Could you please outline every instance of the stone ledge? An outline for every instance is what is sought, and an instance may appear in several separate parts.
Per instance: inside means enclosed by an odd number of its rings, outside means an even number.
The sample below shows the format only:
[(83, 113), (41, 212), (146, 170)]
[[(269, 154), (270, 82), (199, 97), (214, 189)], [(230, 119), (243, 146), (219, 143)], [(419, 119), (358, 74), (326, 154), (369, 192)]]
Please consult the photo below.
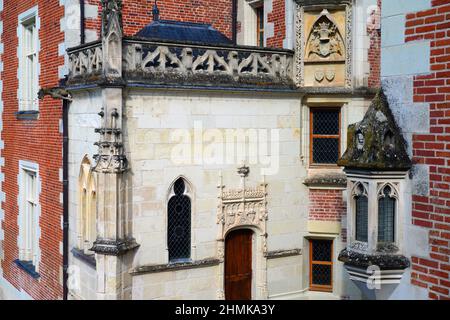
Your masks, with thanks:
[(33, 111), (19, 111), (15, 113), (16, 119), (19, 120), (37, 120), (39, 117), (39, 111), (35, 110), (31, 110)]
[(322, 174), (316, 174), (306, 178), (303, 183), (307, 186), (310, 187), (326, 187), (324, 186), (334, 187), (345, 188), (347, 185), (347, 179), (345, 174), (333, 173), (326, 173)]
[(71, 252), (75, 258), (76, 258), (84, 262), (90, 266), (94, 268), (96, 268), (96, 263), (95, 256), (93, 255), (88, 255), (83, 252), (84, 251), (77, 248), (72, 248)]
[(410, 266), (410, 262), (408, 258), (402, 255), (397, 254), (379, 253), (363, 253), (350, 250), (346, 248), (341, 251), (339, 255), (338, 260), (342, 262), (346, 265), (359, 268), (367, 268), (371, 266), (378, 266), (382, 270), (402, 270), (407, 268)]
[(40, 274), (37, 272), (36, 271), (35, 267), (32, 263), (31, 261), (24, 261), (17, 259), (13, 261), (18, 267), (27, 273), (32, 277), (35, 279), (36, 279), (40, 278)]
[(267, 259), (271, 259), (287, 257), (299, 255), (303, 254), (302, 253), (302, 249), (298, 248), (296, 249), (284, 250), (270, 251), (265, 254), (265, 256)]
[(129, 272), (132, 276), (150, 273), (157, 273), (161, 272), (174, 271), (188, 269), (201, 268), (213, 266), (220, 264), (222, 260), (215, 258), (209, 258), (196, 261), (192, 261), (177, 263), (172, 263), (156, 265), (150, 265), (137, 267)]

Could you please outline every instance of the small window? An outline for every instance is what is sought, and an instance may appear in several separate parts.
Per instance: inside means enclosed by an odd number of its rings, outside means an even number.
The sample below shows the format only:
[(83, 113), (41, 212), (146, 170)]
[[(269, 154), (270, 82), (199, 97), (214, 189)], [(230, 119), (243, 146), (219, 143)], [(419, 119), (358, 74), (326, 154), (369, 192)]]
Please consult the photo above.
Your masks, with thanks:
[(175, 262), (184, 261), (190, 259), (191, 251), (191, 201), (190, 197), (186, 195), (187, 191), (185, 181), (180, 177), (174, 184), (168, 204), (168, 225), (167, 236), (169, 256), (169, 262)]
[(319, 291), (332, 292), (332, 283), (333, 261), (333, 242), (330, 240), (310, 240), (310, 290), (315, 291)]
[(37, 173), (32, 166), (21, 166), (19, 193), (20, 204), (19, 213), (20, 216), (19, 221), (19, 260), (26, 263), (31, 266), (37, 266), (38, 260), (38, 230), (39, 226), (37, 210), (38, 206)]
[(38, 105), (37, 95), (38, 91), (38, 65), (37, 50), (38, 46), (37, 44), (38, 36), (36, 26), (36, 16), (29, 16), (25, 19), (21, 20), (20, 26), (21, 34), (19, 38), (19, 46), (20, 50), (19, 61), (20, 74), (19, 81), (19, 110), (21, 111), (38, 110)]
[(311, 164), (315, 165), (332, 164), (336, 164), (340, 155), (340, 109), (335, 108), (331, 109), (311, 108), (310, 115), (310, 128), (311, 132), (310, 137), (310, 152)]
[(395, 242), (395, 215), (396, 199), (391, 196), (391, 186), (387, 186), (383, 189), (382, 196), (378, 202), (378, 242), (391, 243)]
[(260, 6), (255, 9), (257, 18), (257, 45), (260, 47), (264, 47), (264, 5)]

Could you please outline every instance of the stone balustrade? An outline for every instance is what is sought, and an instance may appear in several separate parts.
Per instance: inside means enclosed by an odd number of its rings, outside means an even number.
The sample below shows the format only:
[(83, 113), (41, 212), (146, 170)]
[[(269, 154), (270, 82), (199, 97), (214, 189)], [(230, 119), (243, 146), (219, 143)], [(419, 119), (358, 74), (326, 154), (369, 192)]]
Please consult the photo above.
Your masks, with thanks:
[[(293, 88), (293, 52), (287, 50), (232, 46), (212, 46), (197, 44), (165, 43), (132, 38), (125, 38), (123, 42), (123, 78), (128, 84), (161, 85), (232, 87), (270, 87)], [(86, 84), (101, 81), (103, 58), (102, 42), (96, 42), (68, 50), (70, 66), (69, 84)]]

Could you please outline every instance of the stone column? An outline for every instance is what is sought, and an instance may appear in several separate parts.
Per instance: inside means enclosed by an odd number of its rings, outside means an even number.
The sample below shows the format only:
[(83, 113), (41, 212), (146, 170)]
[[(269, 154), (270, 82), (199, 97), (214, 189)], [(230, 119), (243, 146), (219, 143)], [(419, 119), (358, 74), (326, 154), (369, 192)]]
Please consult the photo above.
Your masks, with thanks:
[(132, 266), (127, 266), (125, 255), (138, 246), (133, 238), (127, 233), (126, 222), (126, 207), (124, 201), (124, 195), (126, 191), (126, 176), (128, 168), (128, 163), (125, 155), (122, 141), (123, 113), (123, 96), (122, 92), (124, 83), (122, 76), (122, 41), (121, 0), (102, 0), (102, 55), (103, 61), (102, 66), (103, 72), (102, 95), (102, 110), (99, 114), (102, 118), (102, 127), (95, 130), (101, 136), (97, 144), (100, 153), (95, 156), (96, 162), (95, 170), (98, 174), (98, 196), (97, 238), (92, 249), (96, 252), (97, 268), (97, 291), (99, 299), (123, 299), (124, 273)]

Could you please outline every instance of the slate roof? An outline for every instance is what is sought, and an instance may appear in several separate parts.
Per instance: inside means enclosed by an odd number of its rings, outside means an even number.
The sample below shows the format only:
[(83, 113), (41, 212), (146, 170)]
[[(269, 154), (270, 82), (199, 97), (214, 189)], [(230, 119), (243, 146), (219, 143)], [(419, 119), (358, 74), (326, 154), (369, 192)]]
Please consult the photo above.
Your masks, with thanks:
[(223, 45), (221, 44), (230, 45), (234, 43), (231, 40), (223, 34), (208, 24), (185, 22), (166, 20), (158, 20), (152, 22), (138, 32), (135, 36), (154, 40), (158, 40), (180, 42), (196, 42), (211, 45)]
[(386, 97), (383, 91), (380, 89), (370, 106), (362, 121), (349, 126), (348, 131), (348, 142), (347, 149), (342, 158), (338, 161), (338, 165), (350, 168), (372, 170), (407, 170), (411, 168), (412, 163), (406, 150), (406, 143), (391, 111)]

